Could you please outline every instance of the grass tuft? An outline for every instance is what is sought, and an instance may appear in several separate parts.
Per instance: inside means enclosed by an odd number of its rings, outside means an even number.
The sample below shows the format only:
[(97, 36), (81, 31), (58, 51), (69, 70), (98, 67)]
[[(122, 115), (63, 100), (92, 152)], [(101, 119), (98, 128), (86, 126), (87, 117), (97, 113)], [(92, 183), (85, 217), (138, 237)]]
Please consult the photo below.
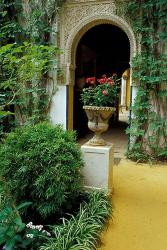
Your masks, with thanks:
[(104, 228), (105, 224), (108, 219), (112, 214), (112, 206), (111, 201), (108, 195), (103, 192), (94, 191), (89, 195), (90, 197), (88, 202), (83, 202), (80, 206), (79, 213), (74, 218), (73, 214), (70, 219), (63, 219), (62, 225), (57, 225), (53, 227), (53, 234), (52, 238), (48, 239), (47, 243), (40, 248), (40, 250), (88, 250), (95, 249), (100, 242), (100, 234)]

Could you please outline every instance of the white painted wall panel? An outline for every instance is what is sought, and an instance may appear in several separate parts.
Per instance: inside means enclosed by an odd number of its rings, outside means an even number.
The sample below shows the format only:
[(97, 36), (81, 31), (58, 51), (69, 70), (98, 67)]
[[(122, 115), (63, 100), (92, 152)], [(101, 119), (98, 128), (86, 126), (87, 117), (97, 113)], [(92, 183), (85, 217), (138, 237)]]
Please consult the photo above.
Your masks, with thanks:
[(58, 89), (56, 93), (52, 98), (52, 102), (50, 112), (50, 120), (52, 123), (53, 124), (62, 124), (64, 128), (65, 129), (66, 129), (66, 125), (67, 109), (67, 91), (66, 86), (58, 86)]

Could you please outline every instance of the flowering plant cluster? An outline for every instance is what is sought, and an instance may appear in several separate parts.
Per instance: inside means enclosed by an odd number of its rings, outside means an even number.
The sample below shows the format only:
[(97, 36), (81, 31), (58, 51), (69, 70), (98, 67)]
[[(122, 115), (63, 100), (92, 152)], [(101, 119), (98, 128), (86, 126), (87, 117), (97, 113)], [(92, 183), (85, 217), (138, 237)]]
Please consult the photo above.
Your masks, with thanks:
[(3, 245), (2, 250), (23, 249), (39, 249), (40, 245), (49, 237), (51, 236), (51, 233), (50, 233), (44, 229), (43, 225), (33, 225), (32, 221), (27, 224), (23, 223), (21, 218), (19, 214), (11, 213), (11, 211), (9, 207), (8, 207), (10, 214), (11, 218), (8, 217), (10, 216), (6, 217), (12, 221), (8, 222), (7, 223), (7, 219), (4, 221), (2, 227), (2, 223), (0, 223), (0, 231), (3, 231), (0, 235), (0, 250)]
[(43, 229), (43, 225), (33, 225), (32, 221), (31, 223), (30, 221), (27, 225), (26, 223), (26, 227), (29, 231), (30, 232), (26, 233), (26, 238), (31, 238), (31, 239), (36, 237), (39, 236), (37, 237), (42, 236), (51, 236), (51, 234), (47, 231)]
[(110, 77), (105, 76), (107, 75), (101, 75), (103, 76), (99, 79), (96, 79), (96, 77), (90, 77), (86, 79), (86, 83), (89, 85), (88, 87), (83, 89), (83, 93), (81, 95), (81, 99), (85, 105), (89, 106), (108, 107), (114, 106), (115, 100), (115, 99), (118, 95), (118, 91), (119, 87), (118, 83), (117, 74), (115, 73)]

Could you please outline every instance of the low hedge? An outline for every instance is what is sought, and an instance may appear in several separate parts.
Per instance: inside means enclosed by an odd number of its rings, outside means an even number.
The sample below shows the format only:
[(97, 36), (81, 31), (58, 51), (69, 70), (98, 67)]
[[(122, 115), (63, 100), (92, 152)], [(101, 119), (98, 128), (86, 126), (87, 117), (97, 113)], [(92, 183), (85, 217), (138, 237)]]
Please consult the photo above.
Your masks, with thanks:
[(75, 141), (75, 134), (71, 131), (64, 131), (62, 127), (58, 125), (57, 126), (53, 126), (47, 123), (42, 123), (38, 124), (16, 129), (14, 132), (10, 133), (0, 148), (0, 174), (5, 178), (11, 192), (17, 203), (22, 203), (28, 201), (32, 202), (33, 210), (41, 216), (46, 218), (58, 212), (59, 214), (64, 208), (71, 206), (78, 196), (82, 188), (82, 178), (80, 173), (83, 163), (80, 150)]

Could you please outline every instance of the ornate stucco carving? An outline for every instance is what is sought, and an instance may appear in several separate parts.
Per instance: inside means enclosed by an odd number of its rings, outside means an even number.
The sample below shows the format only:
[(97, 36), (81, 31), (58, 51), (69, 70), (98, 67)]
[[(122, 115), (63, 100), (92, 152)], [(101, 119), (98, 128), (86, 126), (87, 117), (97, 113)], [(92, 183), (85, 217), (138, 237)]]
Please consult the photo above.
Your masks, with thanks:
[[(67, 70), (73, 74), (73, 70), (70, 70), (70, 68), (75, 68), (75, 56), (78, 43), (82, 37), (88, 30), (97, 25), (104, 24), (112, 24), (117, 26), (123, 30), (127, 35), (129, 39), (130, 45), (130, 63), (137, 50), (135, 37), (131, 27), (126, 21), (126, 20), (121, 17), (117, 15), (117, 11), (115, 1), (111, 0), (111, 1), (88, 0), (88, 1), (84, 0), (78, 1), (80, 0), (68, 0), (64, 6), (62, 10), (62, 14), (60, 24), (60, 46), (64, 52), (61, 58), (61, 65), (69, 65), (69, 70)], [(73, 81), (72, 76), (69, 72), (70, 78), (66, 80), (69, 83)]]
[(99, 14), (100, 15), (110, 13), (115, 13), (116, 11), (116, 7), (113, 1), (108, 2), (98, 1), (79, 1), (75, 0), (75, 2), (77, 2), (80, 4), (70, 5), (65, 5), (63, 11), (63, 22), (62, 22), (64, 27), (63, 28), (64, 30), (63, 35), (63, 37), (65, 44), (67, 40), (71, 30), (82, 20), (85, 18), (90, 16), (91, 15)]

